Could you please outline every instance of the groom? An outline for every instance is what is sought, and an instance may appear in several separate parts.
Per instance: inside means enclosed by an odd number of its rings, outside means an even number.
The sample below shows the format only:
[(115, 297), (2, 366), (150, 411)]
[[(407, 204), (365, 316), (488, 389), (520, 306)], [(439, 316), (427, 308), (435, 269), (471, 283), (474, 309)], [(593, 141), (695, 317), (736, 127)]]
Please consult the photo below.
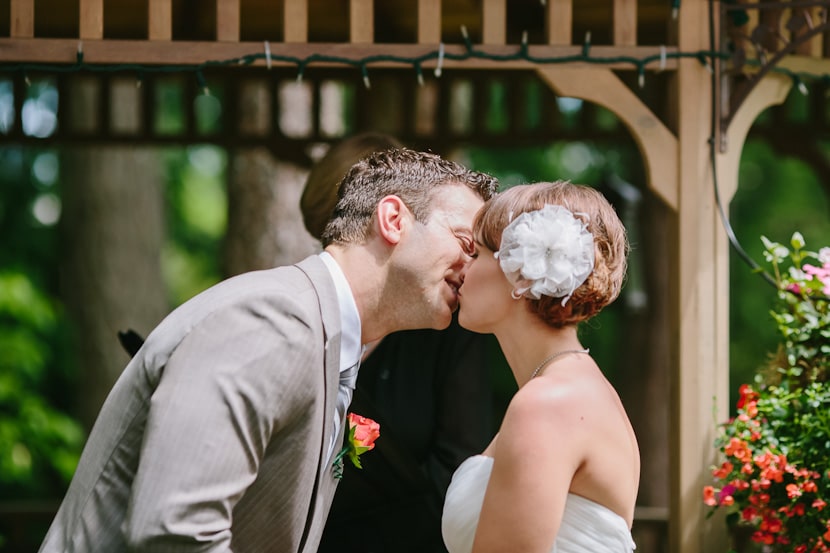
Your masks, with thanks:
[(293, 266), (243, 274), (216, 285), (174, 310), (150, 335), (124, 371), (101, 410), (64, 501), (40, 549), (41, 553), (74, 552), (170, 551), (314, 553), (337, 483), (332, 470), (332, 459), (342, 442), (345, 408), (350, 400), (362, 345), (397, 330), (417, 328), (444, 328), (449, 324), (472, 249), (471, 223), (476, 210), (495, 192), (495, 180), (430, 154), (401, 149), (378, 153), (354, 165), (342, 181), (337, 207), (323, 235), (324, 251)]

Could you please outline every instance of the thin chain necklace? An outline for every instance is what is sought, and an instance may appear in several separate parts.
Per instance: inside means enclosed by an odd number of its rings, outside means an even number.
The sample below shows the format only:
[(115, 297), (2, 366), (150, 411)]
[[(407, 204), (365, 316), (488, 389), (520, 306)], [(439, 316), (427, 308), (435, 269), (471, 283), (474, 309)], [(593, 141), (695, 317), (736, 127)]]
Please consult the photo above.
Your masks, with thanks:
[(571, 353), (580, 354), (588, 354), (590, 350), (588, 349), (572, 349), (570, 350), (564, 350), (556, 353), (548, 357), (541, 362), (535, 369), (531, 374), (530, 379), (532, 379), (537, 376), (541, 369), (554, 360), (559, 357), (563, 355)]

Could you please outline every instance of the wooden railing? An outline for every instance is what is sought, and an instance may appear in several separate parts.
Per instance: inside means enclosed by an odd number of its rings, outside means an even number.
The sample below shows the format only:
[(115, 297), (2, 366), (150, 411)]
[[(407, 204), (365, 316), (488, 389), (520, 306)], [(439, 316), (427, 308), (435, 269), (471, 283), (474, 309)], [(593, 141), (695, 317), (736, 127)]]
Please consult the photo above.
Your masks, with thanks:
[[(528, 35), (531, 53), (539, 57), (578, 54), (589, 33), (596, 42), (595, 55), (610, 57), (633, 53), (642, 56), (656, 53), (659, 45), (666, 45), (666, 28), (672, 25), (668, 3), (660, 10), (649, 9), (648, 22), (651, 36), (660, 28), (660, 41), (649, 43), (644, 51), (638, 48), (638, 27), (645, 25), (639, 19), (638, 0), (612, 0), (613, 18), (592, 14), (598, 8), (571, 0), (554, 0), (520, 5), (530, 29), (508, 27), (509, 16), (516, 8), (506, 0), (481, 0), (478, 8), (470, 11), (469, 4), (443, 0), (418, 0), (396, 9), (383, 9), (381, 18), (377, 0), (349, 0), (346, 15), (348, 41), (332, 40), (327, 28), (344, 23), (326, 15), (328, 4), (319, 0), (285, 0), (281, 3), (232, 0), (215, 0), (215, 12), (197, 18), (177, 12), (183, 8), (169, 0), (147, 0), (146, 14), (137, 13), (128, 36), (120, 36), (114, 25), (107, 25), (106, 9), (119, 10), (134, 9), (101, 0), (79, 0), (77, 13), (68, 7), (72, 2), (50, 3), (56, 13), (38, 14), (38, 0), (10, 0), (8, 38), (0, 38), (0, 62), (74, 63), (78, 44), (82, 44), (85, 63), (112, 64), (142, 63), (149, 64), (201, 63), (209, 59), (235, 58), (262, 48), (262, 42), (268, 39), (274, 52), (301, 57), (314, 53), (333, 53), (352, 58), (378, 54), (380, 50), (391, 55), (419, 57), (445, 41), (449, 52), (463, 52), (460, 26), (466, 24), (476, 46), (493, 55), (513, 53), (522, 36)], [(465, 60), (464, 67), (526, 68), (530, 65), (519, 60), (497, 62), (491, 59)], [(404, 30), (391, 37), (382, 34), (380, 26)], [(399, 42), (398, 36), (413, 37), (410, 43)], [(574, 36), (577, 28), (591, 32)], [(673, 69), (672, 60), (662, 69)], [(461, 65), (447, 59), (447, 66)], [(380, 34), (389, 40), (376, 40)], [(632, 69), (622, 63), (619, 69)]]

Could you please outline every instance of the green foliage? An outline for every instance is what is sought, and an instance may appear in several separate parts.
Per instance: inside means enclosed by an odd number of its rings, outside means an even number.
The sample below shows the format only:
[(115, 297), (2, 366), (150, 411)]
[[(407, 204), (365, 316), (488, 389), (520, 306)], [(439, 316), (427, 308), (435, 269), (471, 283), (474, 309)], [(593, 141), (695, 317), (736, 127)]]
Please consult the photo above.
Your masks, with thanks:
[(54, 349), (50, 343), (58, 332), (58, 313), (41, 291), (36, 288), (28, 277), (18, 272), (4, 271), (0, 273), (0, 414), (0, 481), (0, 497), (51, 497), (55, 490), (63, 489), (73, 474), (80, 452), (84, 436), (78, 423), (52, 406), (47, 400), (45, 391)]
[(738, 416), (722, 425), (715, 444), (725, 461), (713, 468), (714, 485), (704, 487), (704, 501), (714, 510), (725, 509), (728, 513), (726, 521), (731, 528), (741, 527), (749, 530), (752, 541), (765, 546), (764, 551), (806, 553), (810, 551), (827, 551), (830, 546), (830, 509), (826, 506), (830, 497), (830, 477), (828, 473), (830, 440), (830, 386), (825, 382), (814, 382), (792, 392), (785, 386), (759, 386), (758, 391), (747, 385), (741, 386)]
[[(767, 143), (753, 139), (745, 145), (741, 159), (739, 178), (740, 186), (730, 205), (729, 215), (737, 238), (765, 236), (774, 241), (786, 242), (793, 232), (796, 222), (808, 243), (830, 243), (830, 202), (814, 172), (805, 163), (789, 158), (781, 158)], [(758, 368), (769, 363), (771, 352), (777, 352), (780, 336), (770, 314), (774, 307), (778, 297), (770, 285), (750, 268), (735, 252), (730, 251), (730, 372), (732, 384), (731, 406), (736, 403), (738, 385), (743, 382), (751, 382)], [(747, 254), (757, 262), (763, 258), (763, 243), (754, 240), (744, 244)]]
[(790, 240), (791, 249), (763, 237), (765, 259), (772, 267), (772, 271), (777, 290), (777, 303), (771, 314), (782, 340), (778, 356), (771, 361), (767, 379), (772, 383), (782, 384), (789, 388), (797, 389), (813, 382), (827, 380), (830, 366), (830, 295), (830, 247), (824, 247), (817, 253), (805, 249), (805, 239), (797, 231)]
[(830, 495), (830, 357), (830, 248), (822, 248), (818, 253), (807, 250), (804, 237), (796, 231), (792, 236), (788, 247), (763, 237), (764, 258), (770, 267), (769, 277), (775, 285), (776, 299), (771, 315), (779, 334), (780, 345), (776, 356), (756, 375), (754, 388), (744, 383), (739, 389), (738, 416), (721, 425), (715, 446), (725, 461), (713, 468), (714, 484), (704, 488), (704, 501), (714, 509), (728, 510), (727, 525), (750, 528), (752, 540), (775, 552), (830, 551), (830, 508), (826, 508)]
[(207, 146), (196, 146), (186, 149), (168, 150), (165, 159), (168, 172), (166, 192), (168, 209), (168, 238), (163, 253), (163, 268), (170, 292), (172, 305), (178, 305), (221, 279), (220, 263), (221, 255), (220, 249), (226, 226), (227, 200), (224, 185), (224, 178), (227, 162), (225, 153), (218, 148)]

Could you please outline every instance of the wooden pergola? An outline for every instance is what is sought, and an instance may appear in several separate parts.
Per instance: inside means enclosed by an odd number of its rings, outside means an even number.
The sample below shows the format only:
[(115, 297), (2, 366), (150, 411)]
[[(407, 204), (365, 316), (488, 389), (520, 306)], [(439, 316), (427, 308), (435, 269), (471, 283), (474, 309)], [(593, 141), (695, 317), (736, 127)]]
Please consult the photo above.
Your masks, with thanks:
[[(181, 68), (197, 95), (215, 70), (255, 78), (271, 74), (290, 82), (300, 77), (313, 81), (345, 75), (372, 88), (391, 80), (403, 93), (402, 106), (434, 105), (394, 129), (410, 144), (459, 139), (445, 126), (449, 104), (441, 87), (459, 74), (475, 83), (478, 77), (534, 75), (556, 96), (579, 98), (612, 111), (623, 123), (641, 153), (647, 185), (671, 214), (665, 232), (675, 247), (665, 266), (669, 287), (668, 323), (669, 327), (670, 443), (669, 552), (687, 553), (715, 552), (724, 539), (720, 521), (705, 521), (701, 492), (714, 456), (713, 400), (718, 413), (727, 413), (729, 379), (728, 284), (729, 243), (720, 218), (714, 177), (724, 206), (736, 191), (741, 148), (752, 124), (763, 110), (784, 100), (794, 82), (792, 73), (773, 72), (773, 68), (821, 73), (826, 63), (826, 6), (821, 2), (774, 2), (774, 11), (752, 1), (735, 4), (748, 23), (707, 0), (581, 0), (403, 0), (376, 2), (372, 0), (217, 0), (210, 10), (191, 0), (76, 0), (9, 0), (0, 16), (0, 74), (15, 79), (17, 112), (22, 104), (22, 88), (31, 73), (93, 73), (150, 79), (167, 69)], [(152, 129), (153, 97), (142, 86), (143, 112), (127, 130), (114, 128), (109, 114), (116, 99), (114, 77), (104, 97), (100, 120), (92, 132), (61, 125), (52, 140), (149, 142), (162, 143), (167, 139)], [(233, 139), (238, 144), (275, 143), (301, 157), (308, 142), (331, 139), (315, 126), (306, 137), (287, 137), (277, 124), (252, 129), (226, 129), (218, 141)], [(33, 141), (16, 126), (0, 138), (0, 143)], [(728, 39), (736, 46), (730, 60), (719, 54)], [(761, 63), (741, 65), (740, 53), (750, 60), (764, 51)], [(189, 120), (185, 124), (185, 139), (199, 137)], [(245, 90), (233, 88), (227, 93), (240, 100)], [(522, 131), (514, 129), (511, 141), (521, 143)], [(476, 133), (476, 111), (468, 135)]]

